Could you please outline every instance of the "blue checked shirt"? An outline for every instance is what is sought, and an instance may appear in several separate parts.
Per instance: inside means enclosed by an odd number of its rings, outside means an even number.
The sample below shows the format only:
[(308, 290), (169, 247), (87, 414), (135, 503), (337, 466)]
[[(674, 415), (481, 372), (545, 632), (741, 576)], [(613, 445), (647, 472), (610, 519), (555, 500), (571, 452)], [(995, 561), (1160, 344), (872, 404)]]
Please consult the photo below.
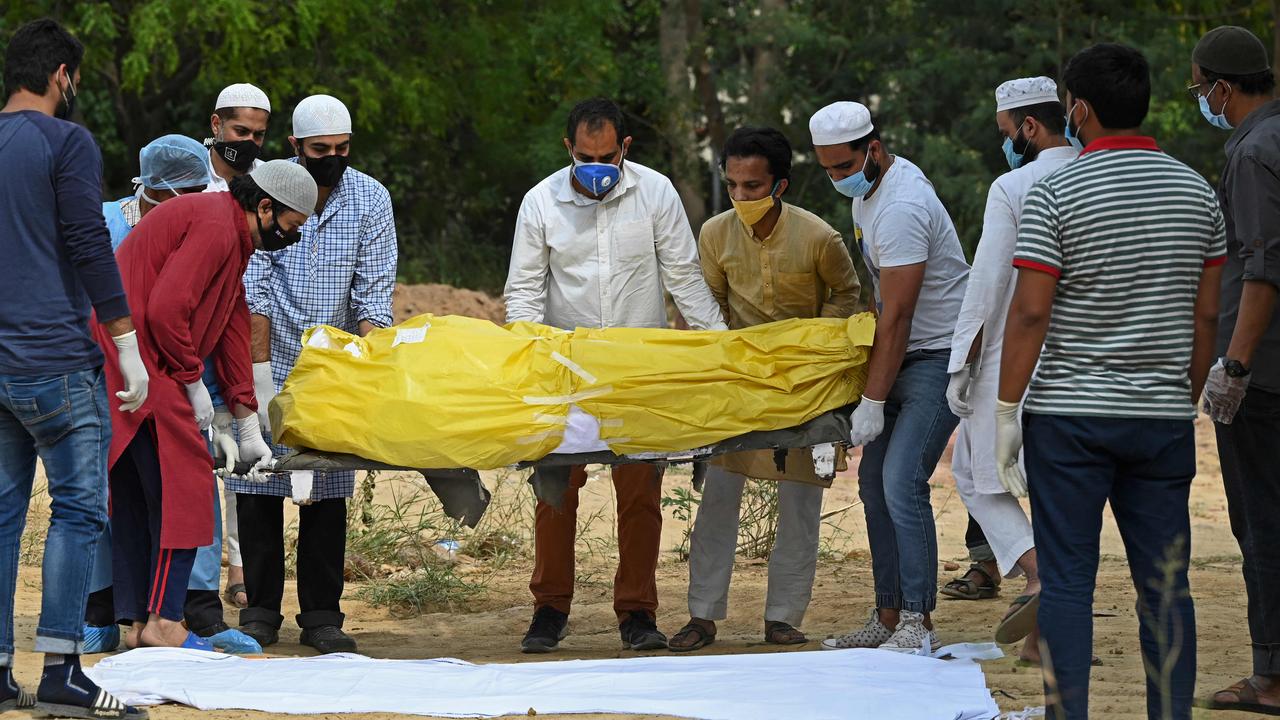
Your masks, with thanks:
[[(243, 280), (250, 312), (271, 319), (271, 352), (274, 383), (278, 392), (301, 353), (301, 335), (309, 328), (324, 323), (355, 334), (362, 319), (382, 328), (392, 325), (392, 299), (398, 252), (392, 205), (388, 190), (377, 181), (349, 166), (320, 213), (309, 218), (301, 229), (301, 241), (279, 252), (255, 251)], [(351, 497), (354, 490), (354, 471), (316, 473), (312, 497), (317, 500)], [(233, 478), (228, 484), (235, 492), (287, 496), (291, 494), (289, 475), (281, 472), (263, 484)], [(288, 450), (277, 446), (278, 454)]]

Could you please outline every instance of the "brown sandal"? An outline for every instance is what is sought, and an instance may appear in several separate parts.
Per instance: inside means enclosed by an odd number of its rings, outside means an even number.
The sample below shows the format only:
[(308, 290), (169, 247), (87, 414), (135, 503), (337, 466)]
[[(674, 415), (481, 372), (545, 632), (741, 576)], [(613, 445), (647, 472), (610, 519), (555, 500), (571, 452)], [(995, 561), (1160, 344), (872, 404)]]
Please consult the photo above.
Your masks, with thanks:
[[(715, 631), (710, 631), (701, 624), (690, 622), (672, 637), (668, 643), (668, 649), (672, 652), (690, 652), (701, 649), (714, 643), (716, 635)], [(694, 637), (694, 642), (687, 645), (677, 645), (676, 642), (682, 642)]]
[(780, 645), (799, 645), (808, 643), (808, 639), (803, 632), (787, 623), (778, 621), (767, 621), (765, 625), (765, 642)]
[[(1218, 710), (1233, 710), (1275, 716), (1280, 716), (1280, 706), (1267, 705), (1259, 702), (1258, 690), (1251, 677), (1246, 678), (1223, 690), (1216, 692), (1210, 700), (1197, 700), (1194, 705), (1204, 708)], [(1221, 696), (1228, 693), (1236, 696), (1234, 701), (1217, 699)]]

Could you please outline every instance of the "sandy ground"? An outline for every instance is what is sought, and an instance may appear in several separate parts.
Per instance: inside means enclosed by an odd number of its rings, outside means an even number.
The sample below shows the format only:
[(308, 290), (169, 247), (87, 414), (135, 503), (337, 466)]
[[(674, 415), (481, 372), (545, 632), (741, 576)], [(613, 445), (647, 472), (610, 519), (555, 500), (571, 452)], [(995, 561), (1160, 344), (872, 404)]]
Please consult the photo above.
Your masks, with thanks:
[[(374, 657), (401, 658), (457, 657), (476, 662), (513, 662), (625, 657), (633, 654), (621, 651), (611, 607), (611, 579), (617, 552), (606, 541), (580, 553), (579, 581), (569, 636), (555, 655), (531, 658), (517, 651), (531, 611), (527, 590), (530, 562), (522, 558), (497, 569), (475, 568), (488, 576), (485, 596), (453, 611), (406, 617), (353, 600), (346, 601), (347, 629), (358, 638), (362, 652)], [(1200, 426), (1200, 472), (1192, 493), (1193, 549), (1192, 579), (1199, 620), (1199, 687), (1202, 693), (1232, 683), (1248, 670), (1248, 639), (1243, 617), (1243, 590), (1238, 549), (1230, 533), (1211, 432)], [(1117, 531), (1107, 519), (1096, 601), (1095, 650), (1105, 663), (1093, 672), (1092, 707), (1095, 717), (1124, 718), (1145, 716), (1133, 592)], [(816, 650), (818, 639), (861, 623), (871, 603), (870, 572), (861, 507), (856, 506), (830, 519), (823, 531), (827, 549), (844, 558), (821, 562), (804, 629), (814, 641), (790, 652)], [(777, 651), (761, 643), (766, 567), (762, 561), (739, 560), (732, 591), (729, 620), (720, 626), (717, 643), (704, 652), (733, 653)], [(1016, 595), (1021, 583), (1013, 580), (1001, 599), (975, 602), (943, 600), (935, 617), (944, 643), (988, 640), (1007, 600)], [(1017, 647), (1009, 647), (1006, 659), (984, 663), (989, 686), (1003, 710), (1043, 704), (1039, 672), (1014, 666)], [(963, 538), (966, 518), (945, 464), (934, 477), (933, 496), (942, 560), (965, 563)], [(672, 552), (666, 552), (659, 571), (660, 627), (670, 635), (685, 622), (686, 565)], [(22, 568), (16, 605), (18, 648), (30, 648), (39, 607), (39, 568)], [(604, 511), (589, 529), (592, 536), (606, 538), (611, 534), (612, 488), (608, 481), (589, 483), (584, 493), (582, 514)], [(841, 509), (857, 501), (854, 477), (846, 474), (826, 493), (825, 510)], [(308, 655), (311, 650), (297, 644), (297, 628), (286, 625), (273, 655)], [(18, 680), (31, 685), (38, 680), (38, 656), (19, 650), (17, 661)], [(411, 478), (380, 479), (379, 499), (386, 500), (404, 491)], [(664, 549), (678, 545), (685, 524), (669, 517), (664, 532)], [(151, 711), (160, 720), (196, 716), (190, 708), (167, 706)], [(203, 714), (213, 718), (252, 718), (263, 713), (222, 711)], [(286, 591), (286, 618), (296, 612), (292, 583)], [(665, 490), (687, 483), (687, 478), (672, 472)], [(1196, 717), (1233, 718), (1244, 714), (1202, 712)], [(940, 583), (956, 574), (939, 567)]]
[(437, 284), (427, 284), (415, 285), (397, 284), (393, 294), (393, 310), (396, 322), (401, 322), (409, 317), (425, 313), (440, 315), (460, 315), (488, 319), (501, 324), (505, 319), (505, 306), (501, 300), (478, 291)]

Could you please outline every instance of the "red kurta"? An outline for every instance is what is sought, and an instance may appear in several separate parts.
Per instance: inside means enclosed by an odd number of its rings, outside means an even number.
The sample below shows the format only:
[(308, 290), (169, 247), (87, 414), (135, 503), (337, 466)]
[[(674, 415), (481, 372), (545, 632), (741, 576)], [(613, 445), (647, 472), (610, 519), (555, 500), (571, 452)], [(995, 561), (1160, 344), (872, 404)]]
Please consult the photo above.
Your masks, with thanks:
[(151, 210), (117, 250), (117, 258), (138, 336), (140, 353), (150, 376), (149, 395), (144, 405), (135, 413), (121, 412), (114, 393), (123, 389), (115, 346), (102, 324), (93, 323), (94, 334), (105, 355), (113, 432), (109, 460), (112, 468), (145, 420), (154, 418), (162, 479), (161, 548), (194, 548), (211, 544), (213, 537), (213, 505), (216, 489), (206, 437), (199, 431), (184, 385), (201, 380), (204, 359), (212, 356), (223, 399), (230, 409), (239, 404), (255, 410), (248, 313), (242, 279), (254, 246), (241, 208), (229, 193), (196, 193), (174, 198)]

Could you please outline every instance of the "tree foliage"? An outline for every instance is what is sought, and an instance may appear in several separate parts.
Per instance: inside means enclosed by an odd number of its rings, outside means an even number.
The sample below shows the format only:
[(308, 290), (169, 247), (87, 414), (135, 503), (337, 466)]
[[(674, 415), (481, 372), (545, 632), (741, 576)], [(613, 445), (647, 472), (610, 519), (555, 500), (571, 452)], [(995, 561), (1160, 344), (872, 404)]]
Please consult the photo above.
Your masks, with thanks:
[(22, 0), (0, 10), (0, 38), (27, 20), (47, 14), (68, 25), (88, 47), (83, 73), (83, 119), (103, 147), (108, 195), (122, 196), (137, 173), (137, 150), (152, 138), (172, 131), (205, 138), (216, 92), (231, 82), (252, 82), (267, 91), (275, 107), (266, 156), (287, 156), (291, 108), (306, 95), (324, 91), (345, 100), (354, 116), (353, 165), (385, 182), (393, 194), (402, 244), (402, 276), (496, 290), (502, 283), (516, 208), (526, 189), (567, 161), (562, 145), (563, 119), (574, 101), (597, 93), (617, 97), (630, 112), (635, 140), (630, 158), (672, 175), (695, 225), (727, 205), (715, 166), (718, 147), (733, 126), (772, 124), (790, 136), (798, 154), (789, 200), (820, 213), (846, 235), (850, 229), (847, 201), (833, 191), (809, 150), (807, 120), (814, 110), (836, 99), (857, 99), (872, 107), (890, 150), (916, 162), (934, 182), (970, 252), (978, 238), (987, 187), (1005, 168), (994, 121), (994, 87), (1008, 78), (1039, 74), (1057, 76), (1071, 53), (1096, 41), (1120, 41), (1140, 47), (1151, 61), (1155, 90), (1147, 128), (1168, 151), (1216, 181), (1225, 134), (1209, 129), (1183, 91), (1190, 71), (1190, 50), (1202, 32), (1218, 24), (1245, 24), (1271, 45), (1278, 3), (1255, 0), (1134, 1), (1070, 0), (1030, 4), (1008, 0), (894, 0), (853, 4), (840, 0), (368, 0), (296, 0), (287, 4), (262, 0)]

